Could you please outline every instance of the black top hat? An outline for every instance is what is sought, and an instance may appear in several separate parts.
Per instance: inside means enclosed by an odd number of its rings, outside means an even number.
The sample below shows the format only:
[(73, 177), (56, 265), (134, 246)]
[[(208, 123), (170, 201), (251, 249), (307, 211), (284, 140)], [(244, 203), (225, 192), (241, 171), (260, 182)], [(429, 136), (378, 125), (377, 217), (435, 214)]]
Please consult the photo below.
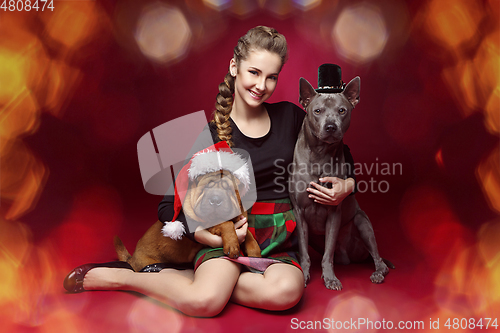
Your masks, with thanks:
[(318, 69), (318, 89), (316, 89), (316, 92), (321, 93), (338, 93), (343, 91), (345, 87), (345, 82), (344, 84), (341, 78), (341, 67), (335, 64), (322, 64)]

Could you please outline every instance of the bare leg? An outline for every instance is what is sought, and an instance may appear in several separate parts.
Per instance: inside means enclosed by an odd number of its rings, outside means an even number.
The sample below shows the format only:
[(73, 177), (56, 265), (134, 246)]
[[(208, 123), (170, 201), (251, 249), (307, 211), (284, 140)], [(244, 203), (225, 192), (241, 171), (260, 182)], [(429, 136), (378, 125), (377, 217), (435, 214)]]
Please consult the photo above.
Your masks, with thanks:
[(231, 300), (239, 304), (250, 307), (269, 310), (285, 310), (291, 308), (299, 302), (304, 290), (304, 275), (300, 269), (289, 264), (281, 263), (269, 265), (264, 274), (259, 274), (247, 272), (241, 273), (233, 292)]
[(239, 265), (224, 259), (215, 258), (202, 263), (194, 274), (194, 279), (190, 272), (178, 271), (165, 269), (157, 273), (137, 273), (126, 269), (104, 268), (94, 268), (85, 275), (83, 287), (87, 290), (124, 290), (135, 291), (149, 296), (167, 304), (190, 316), (211, 317), (221, 312), (230, 298), (240, 273)]

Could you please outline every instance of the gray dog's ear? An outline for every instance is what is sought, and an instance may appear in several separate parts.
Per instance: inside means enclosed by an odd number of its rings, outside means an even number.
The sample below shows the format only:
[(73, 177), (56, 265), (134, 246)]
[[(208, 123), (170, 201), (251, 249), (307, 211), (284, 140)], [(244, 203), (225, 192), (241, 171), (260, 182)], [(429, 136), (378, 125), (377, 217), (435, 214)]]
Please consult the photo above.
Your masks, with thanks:
[(359, 102), (360, 90), (360, 78), (361, 77), (357, 76), (348, 83), (343, 93), (352, 105), (355, 106)]
[(312, 99), (317, 93), (307, 80), (301, 77), (299, 81), (300, 83), (300, 92), (299, 103), (305, 108), (307, 107)]

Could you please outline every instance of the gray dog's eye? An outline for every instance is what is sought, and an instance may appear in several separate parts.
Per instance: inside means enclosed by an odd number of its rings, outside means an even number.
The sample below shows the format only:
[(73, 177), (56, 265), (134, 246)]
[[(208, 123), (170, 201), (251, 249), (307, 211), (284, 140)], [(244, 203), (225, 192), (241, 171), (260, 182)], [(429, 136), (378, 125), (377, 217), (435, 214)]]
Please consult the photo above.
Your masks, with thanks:
[(313, 112), (316, 114), (320, 114), (321, 110), (319, 109), (315, 109)]
[(344, 108), (340, 108), (339, 110), (339, 114), (343, 115), (344, 114), (345, 114), (347, 110)]

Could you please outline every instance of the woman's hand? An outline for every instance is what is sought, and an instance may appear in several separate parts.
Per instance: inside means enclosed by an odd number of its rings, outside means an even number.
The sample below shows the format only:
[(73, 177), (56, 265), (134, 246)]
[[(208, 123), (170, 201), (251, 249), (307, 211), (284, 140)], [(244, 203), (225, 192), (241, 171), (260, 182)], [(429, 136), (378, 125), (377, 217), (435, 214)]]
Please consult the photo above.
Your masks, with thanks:
[(318, 179), (320, 182), (327, 183), (332, 183), (332, 188), (330, 189), (313, 182), (309, 183), (314, 187), (308, 187), (307, 190), (309, 193), (309, 198), (313, 199), (315, 202), (326, 205), (332, 205), (336, 206), (340, 204), (347, 196), (353, 192), (355, 183), (353, 178), (349, 178), (345, 180), (335, 177), (326, 177)]
[(247, 218), (242, 215), (241, 215), (237, 217), (237, 220), (234, 225), (235, 226), (235, 230), (238, 238), (238, 241), (240, 244), (245, 241), (248, 228)]
[(200, 226), (198, 226), (195, 231), (194, 236), (195, 240), (199, 243), (210, 246), (210, 247), (214, 248), (218, 248), (223, 246), (222, 242), (222, 238), (220, 236), (210, 233), (207, 229), (203, 228)]
[[(197, 242), (202, 244), (207, 245), (213, 248), (218, 248), (223, 246), (222, 239), (220, 236), (212, 234), (208, 230), (198, 226), (194, 234), (194, 237)], [(234, 224), (237, 237), (240, 244), (245, 241), (247, 231), (248, 227), (247, 219), (242, 215), (237, 217), (237, 222)]]

